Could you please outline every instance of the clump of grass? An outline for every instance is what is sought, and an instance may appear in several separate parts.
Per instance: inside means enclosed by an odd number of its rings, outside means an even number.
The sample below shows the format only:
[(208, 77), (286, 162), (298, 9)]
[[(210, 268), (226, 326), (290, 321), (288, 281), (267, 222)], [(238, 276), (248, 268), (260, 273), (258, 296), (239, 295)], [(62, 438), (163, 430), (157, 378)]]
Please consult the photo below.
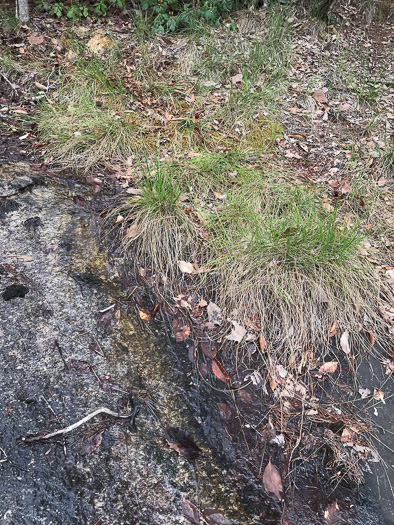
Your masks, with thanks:
[(148, 267), (164, 276), (163, 282), (176, 287), (176, 279), (181, 276), (178, 265), (181, 260), (191, 262), (195, 257), (196, 246), (198, 237), (194, 226), (186, 212), (186, 207), (181, 198), (182, 193), (180, 188), (172, 177), (162, 169), (160, 162), (152, 169), (148, 166), (143, 167), (143, 176), (140, 183), (140, 193), (127, 198), (122, 203), (111, 215), (110, 220), (121, 217), (119, 232), (123, 252), (127, 255), (134, 254), (131, 258), (137, 266)]
[[(256, 203), (250, 206), (236, 194), (230, 195), (227, 207), (213, 219), (211, 231), (213, 238), (211, 249), (214, 255), (208, 266), (215, 268), (212, 277), (216, 286), (218, 304), (224, 305), (228, 312), (235, 311), (239, 320), (245, 323), (249, 317), (258, 316), (262, 326), (262, 332), (268, 343), (267, 352), (271, 361), (276, 360), (293, 370), (300, 372), (306, 364), (307, 347), (313, 342), (315, 351), (323, 354), (329, 347), (328, 334), (332, 325), (336, 321), (339, 333), (348, 330), (360, 346), (366, 345), (359, 326), (375, 331), (376, 336), (384, 334), (384, 325), (377, 314), (379, 301), (383, 293), (392, 296), (389, 287), (385, 288), (372, 266), (359, 256), (357, 249), (363, 237), (356, 225), (350, 228), (340, 223), (338, 211), (330, 213), (325, 212), (318, 197), (301, 188), (292, 188), (282, 183), (273, 184), (266, 183), (265, 192), (261, 194), (258, 214), (255, 208)], [(369, 319), (366, 327), (364, 315)]]
[(106, 75), (106, 62), (96, 58), (88, 60), (78, 60), (71, 78), (61, 78), (59, 82), (58, 97), (56, 101), (48, 99), (41, 107), (37, 119), (38, 129), (42, 140), (50, 142), (52, 155), (62, 164), (72, 168), (88, 169), (99, 162), (114, 158), (126, 158), (136, 152), (142, 152), (153, 146), (154, 138), (146, 129), (137, 113), (125, 112), (127, 108), (126, 94), (122, 84), (115, 78)]

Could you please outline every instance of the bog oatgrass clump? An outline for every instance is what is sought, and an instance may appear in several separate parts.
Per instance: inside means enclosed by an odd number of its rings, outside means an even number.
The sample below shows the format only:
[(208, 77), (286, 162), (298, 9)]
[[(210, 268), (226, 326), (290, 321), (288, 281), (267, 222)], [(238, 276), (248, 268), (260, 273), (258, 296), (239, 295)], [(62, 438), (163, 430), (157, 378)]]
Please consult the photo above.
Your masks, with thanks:
[(264, 337), (268, 343), (267, 351), (270, 359), (300, 373), (311, 355), (306, 351), (313, 344), (313, 351), (323, 355), (329, 348), (329, 332), (335, 321), (339, 333), (350, 331), (360, 347), (364, 347), (367, 341), (365, 335), (370, 329), (375, 334), (383, 335), (386, 329), (378, 314), (379, 301), (385, 294), (392, 295), (372, 266), (359, 256), (358, 247), (363, 238), (357, 224), (349, 228), (341, 222), (338, 210), (327, 213), (317, 195), (306, 190), (281, 183), (273, 184), (267, 180), (254, 190), (255, 199), (244, 198), (251, 192), (248, 186), (238, 188), (230, 195), (225, 209), (211, 218), (212, 241), (210, 265), (214, 270), (210, 277), (216, 289), (217, 302), (246, 326), (251, 319), (259, 319)]
[(126, 94), (124, 88), (113, 72), (106, 71), (106, 61), (96, 58), (76, 62), (72, 75), (63, 78), (60, 84), (56, 101), (50, 100), (43, 104), (37, 117), (38, 130), (42, 139), (51, 144), (51, 153), (59, 163), (71, 168), (88, 169), (100, 162), (114, 158), (126, 158), (132, 154), (144, 151), (150, 147), (153, 138), (145, 128), (140, 117), (137, 113), (127, 111)]
[(142, 176), (137, 193), (123, 200), (110, 216), (108, 220), (113, 224), (120, 221), (120, 227), (118, 232), (123, 252), (130, 255), (137, 268), (150, 266), (155, 273), (159, 272), (162, 277), (162, 281), (166, 286), (168, 277), (170, 286), (176, 285), (175, 279), (181, 276), (179, 269), (179, 260), (190, 261), (195, 257), (196, 246), (198, 242), (195, 228), (187, 213), (187, 207), (183, 201), (181, 188), (162, 168), (159, 162), (154, 167), (144, 166), (142, 170)]

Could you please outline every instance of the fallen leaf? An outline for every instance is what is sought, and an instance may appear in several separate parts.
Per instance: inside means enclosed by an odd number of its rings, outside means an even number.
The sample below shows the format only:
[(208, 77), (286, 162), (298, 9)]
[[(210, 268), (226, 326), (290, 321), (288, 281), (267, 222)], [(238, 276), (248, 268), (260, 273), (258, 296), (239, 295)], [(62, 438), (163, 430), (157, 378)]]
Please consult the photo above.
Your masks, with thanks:
[(227, 383), (229, 381), (229, 377), (227, 373), (219, 361), (215, 358), (213, 358), (212, 361), (212, 371), (217, 378), (222, 381)]
[(33, 45), (39, 45), (43, 43), (45, 38), (44, 35), (37, 36), (33, 36), (28, 37), (28, 42)]
[(369, 332), (369, 336), (371, 345), (373, 346), (375, 344), (376, 338), (374, 333), (370, 328)]
[(341, 195), (348, 194), (351, 192), (351, 186), (348, 181), (344, 181), (340, 189)]
[(231, 408), (225, 403), (217, 403), (218, 409), (219, 409), (219, 413), (221, 418), (227, 420), (231, 419), (232, 413)]
[(24, 54), (25, 51), (23, 47), (20, 47), (19, 49), (19, 53), (22, 54)]
[(372, 392), (368, 389), (360, 388), (358, 391), (361, 397), (361, 399), (366, 399), (371, 393)]
[(188, 432), (179, 427), (174, 427), (170, 425), (165, 425), (165, 435), (168, 445), (179, 453), (183, 457), (190, 459), (195, 459), (201, 456), (201, 451), (190, 436)]
[(353, 433), (349, 430), (350, 429), (344, 428), (341, 435), (341, 442), (347, 443), (351, 442), (355, 442), (354, 441)]
[(205, 355), (211, 359), (216, 357), (217, 351), (217, 346), (215, 341), (208, 336), (206, 335), (205, 335), (201, 337), (200, 344), (201, 349), (204, 354)]
[(220, 510), (212, 508), (207, 508), (209, 509), (206, 509), (202, 512), (201, 517), (203, 521), (206, 525), (221, 525), (225, 520), (224, 516)]
[(137, 223), (133, 223), (126, 231), (125, 239), (126, 238), (130, 238), (132, 239), (138, 236), (138, 229), (139, 231), (138, 225)]
[(333, 337), (336, 333), (337, 329), (337, 326), (336, 321), (334, 321), (330, 329), (329, 334), (329, 338)]
[(145, 322), (149, 322), (152, 318), (150, 312), (145, 311), (141, 310), (140, 312), (139, 310), (139, 315), (141, 319)]
[(105, 327), (103, 328), (107, 328), (109, 327), (114, 316), (115, 311), (114, 309), (110, 309), (110, 310), (100, 314), (99, 319), (100, 323)]
[(380, 186), (381, 187), (386, 185), (387, 181), (385, 178), (381, 177), (377, 182), (378, 186)]
[(190, 332), (191, 332), (190, 326), (186, 325), (185, 325), (175, 334), (176, 342), (183, 342), (190, 336)]
[(245, 336), (247, 332), (247, 330), (241, 325), (235, 321), (232, 321), (233, 327), (232, 331), (231, 331), (230, 335), (226, 336), (226, 339), (231, 340), (229, 341), (241, 342), (242, 340)]
[(65, 367), (65, 372), (68, 373), (84, 373), (88, 374), (92, 373), (92, 366), (89, 362), (82, 360), (74, 359), (70, 359)]
[(385, 395), (384, 392), (382, 390), (374, 388), (373, 398), (378, 401), (382, 401), (384, 405), (385, 403), (384, 399)]
[(340, 344), (342, 349), (346, 355), (348, 355), (352, 352), (351, 351), (349, 343), (349, 332), (347, 331), (345, 331), (342, 335), (340, 339)]
[(331, 362), (325, 362), (319, 369), (320, 374), (333, 373), (337, 370), (338, 366), (339, 363), (336, 361), (329, 361)]
[(118, 383), (114, 380), (108, 376), (103, 376), (99, 377), (99, 386), (104, 392), (111, 393), (118, 392), (127, 393), (128, 391), (126, 387)]
[(348, 112), (350, 110), (351, 106), (349, 103), (345, 103), (341, 105), (340, 105), (338, 109), (343, 112)]
[(124, 221), (126, 219), (121, 215), (119, 214), (117, 217), (117, 218), (114, 224), (117, 224)]
[(266, 349), (268, 344), (267, 341), (262, 334), (260, 334), (259, 339), (259, 343), (261, 352), (264, 353), (265, 349)]
[(207, 307), (207, 311), (209, 322), (215, 324), (219, 325), (221, 324), (223, 320), (223, 316), (222, 315), (221, 310), (215, 303), (211, 302), (210, 302)]
[(242, 73), (241, 73), (234, 75), (231, 79), (233, 84), (241, 83), (242, 81), (243, 76)]
[(238, 395), (241, 400), (245, 403), (247, 404), (251, 404), (253, 400), (252, 396), (250, 393), (243, 389), (242, 389), (238, 391)]
[(326, 96), (323, 90), (322, 89), (318, 89), (314, 91), (313, 95), (312, 95), (316, 102), (320, 104), (327, 103), (328, 101)]
[(199, 525), (200, 521), (199, 512), (196, 506), (184, 497), (182, 497), (182, 508), (183, 516), (194, 525)]
[(196, 268), (195, 269), (195, 265), (189, 262), (183, 261), (178, 261), (179, 268), (182, 273), (185, 273), (190, 274), (194, 272)]
[(103, 430), (99, 432), (92, 435), (83, 442), (80, 449), (80, 454), (84, 456), (88, 455), (95, 451), (99, 447), (102, 442), (103, 436), (105, 430)]
[(263, 484), (265, 490), (269, 496), (275, 496), (278, 500), (282, 499), (283, 486), (280, 474), (277, 468), (271, 463), (271, 458), (269, 461), (264, 471), (263, 476)]
[(160, 307), (160, 303), (159, 303), (153, 307), (150, 312), (151, 318), (153, 319), (156, 315)]

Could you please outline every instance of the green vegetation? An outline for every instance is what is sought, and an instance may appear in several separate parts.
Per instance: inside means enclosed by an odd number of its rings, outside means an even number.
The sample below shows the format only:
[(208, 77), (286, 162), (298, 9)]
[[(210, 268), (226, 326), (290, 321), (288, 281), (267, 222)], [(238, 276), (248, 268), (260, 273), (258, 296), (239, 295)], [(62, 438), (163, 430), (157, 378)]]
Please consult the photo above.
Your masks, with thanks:
[(77, 0), (71, 0), (71, 2), (56, 1), (36, 0), (36, 8), (39, 10), (46, 10), (49, 14), (57, 16), (58, 18), (65, 17), (70, 20), (75, 20), (91, 16), (102, 17), (107, 15), (108, 10), (115, 7), (122, 8), (125, 4), (125, 0), (96, 0), (94, 4), (88, 6), (81, 1)]
[[(100, 164), (119, 169), (119, 179), (127, 190), (107, 219), (126, 258), (138, 268), (151, 268), (159, 286), (176, 287), (185, 282), (178, 261), (185, 261), (197, 269), (186, 282), (203, 296), (214, 300), (228, 317), (232, 311), (238, 321), (247, 327), (249, 317), (258, 318), (267, 344), (266, 358), (299, 372), (305, 362), (305, 350), (310, 344), (317, 345), (321, 357), (329, 347), (329, 330), (335, 320), (339, 332), (350, 331), (360, 347), (365, 345), (364, 330), (354, 333), (354, 326), (363, 326), (365, 314), (370, 328), (383, 342), (387, 334), (379, 315), (379, 302), (392, 293), (371, 263), (369, 235), (373, 233), (376, 247), (391, 246), (389, 227), (392, 210), (376, 177), (363, 167), (363, 146), (335, 136), (338, 163), (330, 165), (331, 173), (315, 181), (306, 153), (321, 154), (307, 139), (315, 125), (321, 129), (347, 116), (340, 108), (343, 101), (351, 100), (349, 111), (367, 108), (369, 121), (381, 125), (376, 115), (385, 89), (382, 68), (371, 76), (369, 54), (350, 67), (352, 56), (345, 50), (327, 57), (327, 75), (308, 68), (293, 36), (298, 24), (292, 22), (294, 13), (273, 2), (268, 10), (240, 12), (220, 27), (215, 24), (235, 3), (197, 2), (191, 7), (175, 2), (151, 1), (133, 12), (133, 30), (118, 41), (110, 33), (110, 47), (96, 54), (90, 47), (87, 34), (71, 28), (62, 41), (68, 52), (53, 89), (37, 112), (38, 140), (48, 143), (47, 154), (62, 165), (87, 170)], [(384, 174), (393, 168), (392, 150), (379, 147), (374, 158)], [(314, 91), (329, 83), (326, 102), (315, 101)], [(155, 32), (172, 32), (186, 27), (194, 29), (170, 38), (154, 36)], [(292, 114), (309, 113), (312, 119), (297, 120), (292, 130)], [(320, 24), (319, 31), (326, 31), (325, 42), (332, 41), (326, 25)], [(294, 93), (298, 93), (297, 106), (288, 111)], [(211, 8), (212, 16), (197, 10)], [(302, 170), (292, 163), (302, 159)], [(347, 187), (341, 192), (344, 177)]]
[(179, 260), (190, 260), (195, 250), (197, 238), (196, 230), (185, 211), (185, 206), (181, 197), (181, 190), (176, 181), (163, 171), (161, 163), (157, 162), (151, 170), (148, 165), (142, 166), (142, 176), (137, 194), (123, 200), (122, 204), (112, 213), (109, 219), (110, 223), (120, 221), (119, 235), (124, 253), (133, 255), (133, 262), (136, 268), (150, 266), (161, 275), (166, 277), (163, 281), (164, 285), (174, 286), (176, 277), (180, 276), (178, 265)]
[[(263, 331), (270, 346), (271, 358), (279, 351), (290, 350), (289, 354), (281, 353), (281, 359), (290, 369), (299, 365), (305, 345), (312, 340), (320, 344), (322, 349), (327, 348), (328, 342), (327, 334), (334, 318), (340, 320), (342, 330), (350, 329), (359, 319), (360, 306), (371, 315), (377, 305), (379, 297), (378, 287), (372, 280), (373, 268), (366, 266), (358, 254), (357, 249), (363, 237), (357, 224), (349, 228), (343, 222), (338, 211), (326, 212), (323, 208), (320, 196), (301, 187), (294, 188), (283, 182), (275, 182), (266, 174), (252, 190), (247, 182), (236, 187), (228, 196), (228, 201), (221, 211), (210, 218), (210, 230), (212, 235), (210, 267), (214, 269), (211, 283), (216, 290), (218, 304), (226, 305), (226, 312), (237, 308), (239, 318), (245, 323), (250, 318), (256, 316), (262, 321)], [(292, 335), (290, 347), (287, 335), (290, 331)]]
[(38, 129), (43, 140), (48, 141), (52, 144), (52, 153), (58, 161), (68, 166), (86, 169), (114, 155), (126, 158), (134, 152), (145, 150), (147, 144), (140, 123), (136, 120), (134, 115), (122, 113), (122, 96), (113, 96), (111, 86), (108, 97), (96, 84), (87, 82), (83, 83), (77, 80), (72, 80), (59, 91), (59, 100), (57, 104), (46, 103), (42, 106), (37, 118)]

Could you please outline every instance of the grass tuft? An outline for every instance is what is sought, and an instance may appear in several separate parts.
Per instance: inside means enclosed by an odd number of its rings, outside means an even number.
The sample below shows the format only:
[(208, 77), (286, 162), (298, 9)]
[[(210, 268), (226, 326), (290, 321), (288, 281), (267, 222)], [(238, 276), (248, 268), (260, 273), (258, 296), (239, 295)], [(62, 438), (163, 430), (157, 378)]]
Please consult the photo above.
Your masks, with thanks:
[(123, 253), (135, 255), (131, 258), (138, 267), (151, 267), (155, 273), (159, 272), (163, 277), (164, 285), (170, 279), (169, 285), (173, 286), (176, 278), (181, 276), (178, 265), (179, 260), (192, 261), (195, 256), (197, 237), (194, 226), (186, 213), (187, 209), (181, 198), (182, 193), (181, 189), (177, 184), (162, 168), (161, 162), (157, 162), (153, 170), (148, 166), (143, 166), (143, 175), (140, 185), (140, 193), (124, 200), (121, 204), (110, 216), (109, 221), (122, 217), (119, 228), (119, 232)]
[(77, 62), (74, 75), (71, 80), (64, 78), (59, 87), (57, 101), (43, 103), (37, 118), (38, 130), (42, 139), (51, 143), (51, 154), (62, 164), (68, 167), (87, 170), (101, 161), (113, 158), (126, 158), (134, 153), (144, 152), (153, 145), (154, 139), (142, 124), (138, 114), (125, 111), (127, 107), (123, 87), (116, 78), (105, 75), (105, 68), (100, 59), (94, 58)]
[[(261, 186), (259, 208), (255, 209), (256, 203), (247, 203), (242, 194), (229, 195), (227, 208), (213, 218), (211, 226), (213, 258), (207, 266), (215, 268), (211, 277), (215, 283), (218, 304), (224, 305), (228, 312), (234, 312), (239, 321), (247, 324), (248, 318), (259, 317), (262, 327), (262, 332), (269, 345), (267, 350), (270, 360), (280, 362), (290, 369), (300, 373), (306, 364), (305, 352), (310, 343), (314, 342), (314, 352), (324, 354), (329, 348), (328, 332), (335, 321), (340, 331), (348, 330), (354, 334), (354, 327), (365, 327), (365, 314), (368, 319), (368, 326), (378, 334), (384, 333), (385, 329), (377, 314), (382, 290), (381, 280), (371, 265), (366, 265), (359, 255), (357, 249), (363, 237), (356, 225), (350, 228), (340, 223), (338, 211), (326, 213), (317, 195), (308, 193), (305, 189), (291, 187), (282, 183), (274, 184), (267, 182)], [(366, 345), (361, 331), (356, 331), (355, 337), (362, 347)]]

